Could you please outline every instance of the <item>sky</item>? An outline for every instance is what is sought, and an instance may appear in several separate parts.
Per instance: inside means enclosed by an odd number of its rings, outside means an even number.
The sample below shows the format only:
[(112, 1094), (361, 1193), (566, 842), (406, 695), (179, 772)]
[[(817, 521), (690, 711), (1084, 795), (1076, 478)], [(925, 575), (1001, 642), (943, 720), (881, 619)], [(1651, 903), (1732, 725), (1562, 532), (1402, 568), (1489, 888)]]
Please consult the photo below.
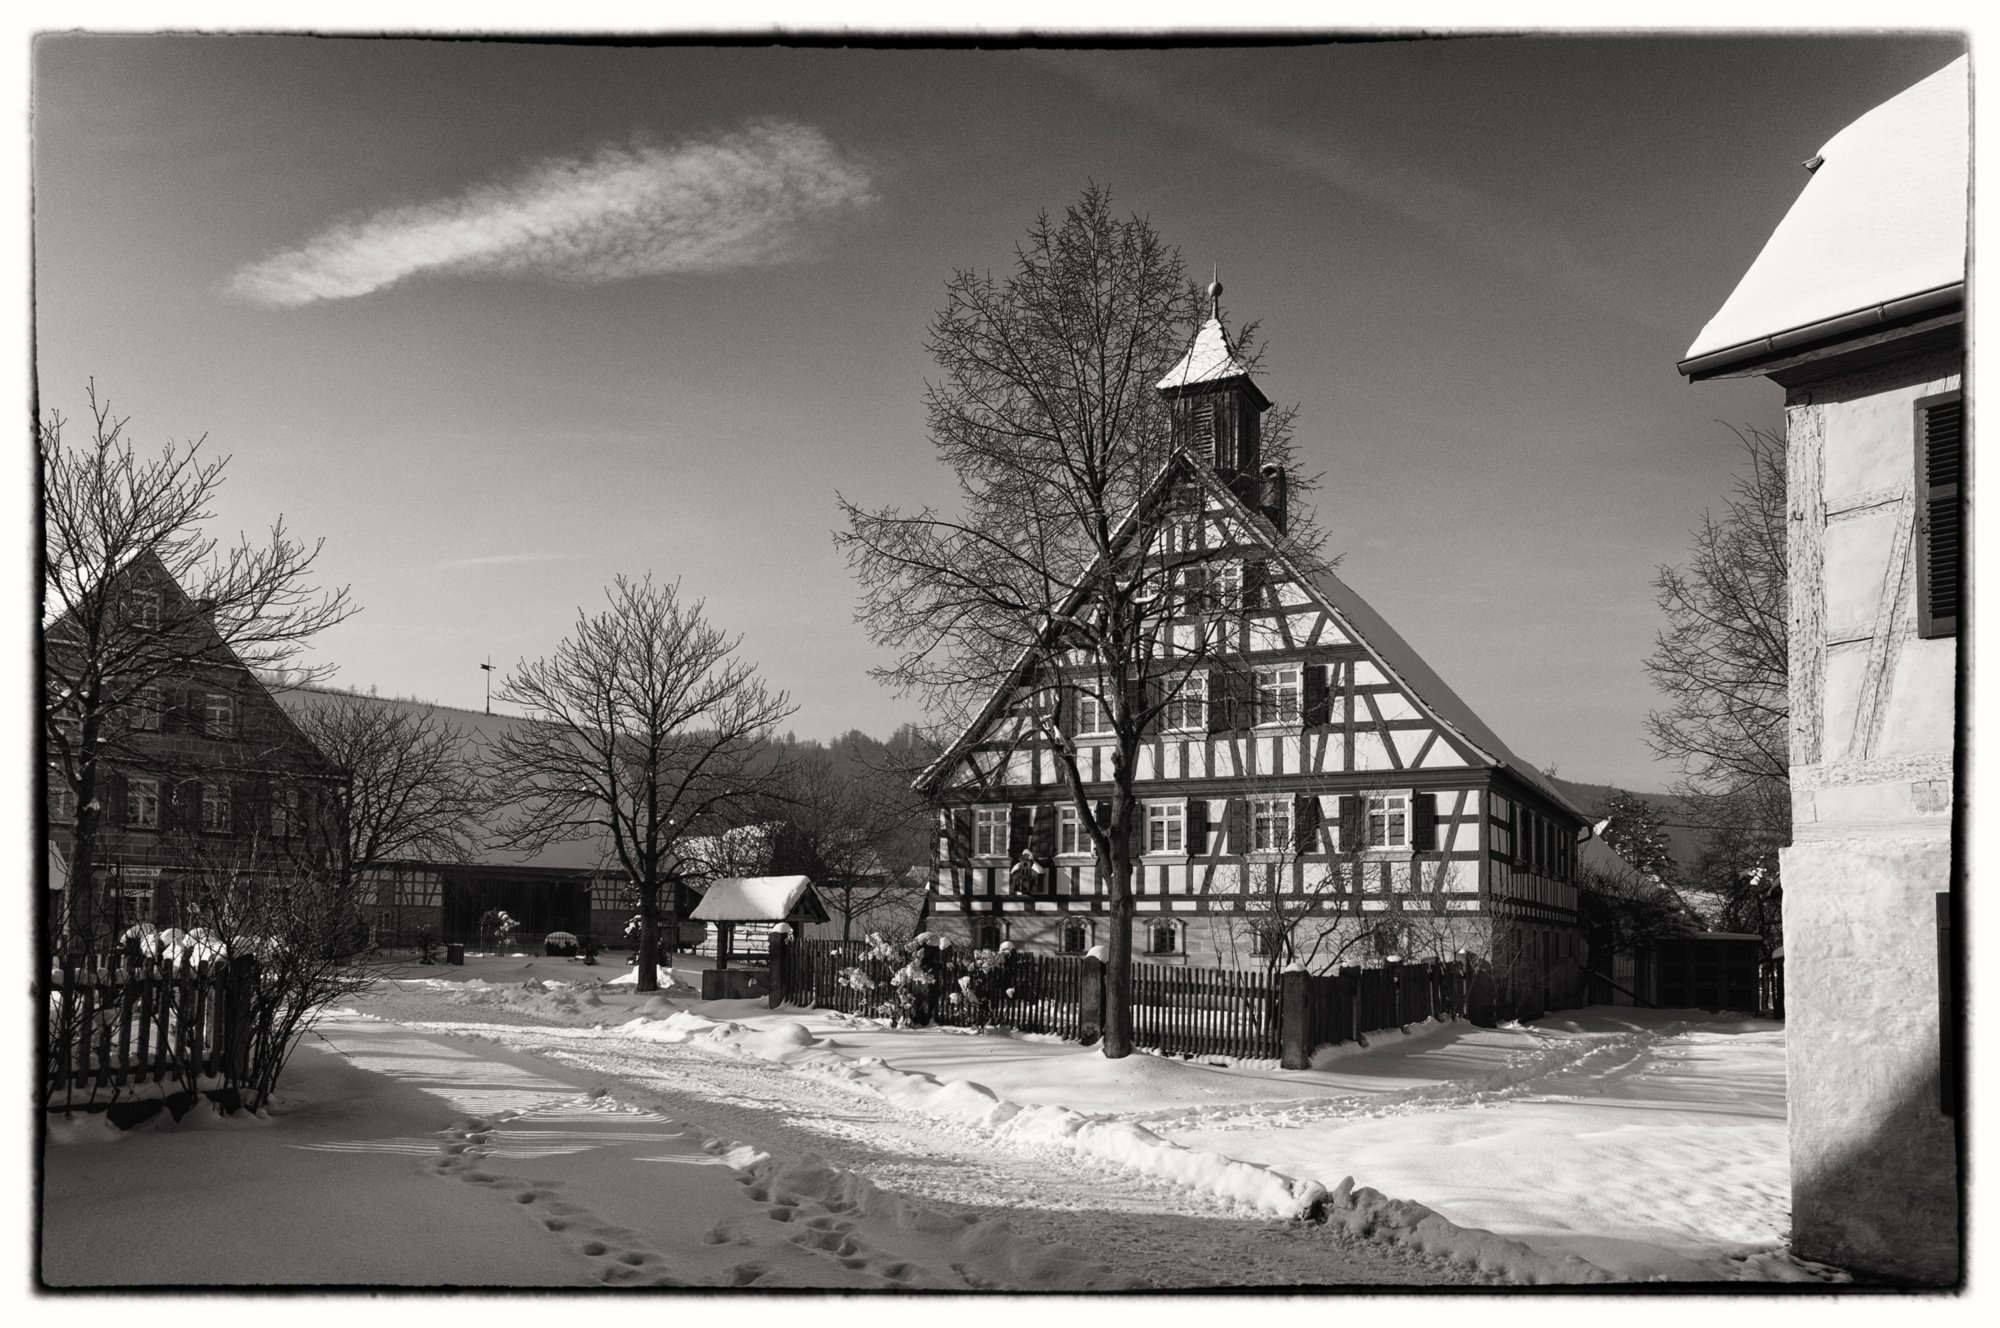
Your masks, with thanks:
[(676, 580), (798, 706), (788, 726), (803, 736), (887, 732), (921, 711), (867, 676), (885, 658), (854, 619), (855, 587), (833, 542), (837, 493), (876, 507), (952, 500), (924, 432), (925, 330), (954, 268), (1005, 271), (1037, 210), (1061, 211), (1093, 180), (1154, 225), (1201, 279), (1219, 268), (1229, 323), (1259, 322), (1266, 394), (1298, 409), (1297, 444), (1338, 569), (1518, 753), (1569, 778), (1658, 790), (1675, 777), (1644, 745), (1655, 567), (1684, 557), (1690, 527), (1726, 498), (1739, 450), (1731, 426), (1781, 427), (1782, 391), (1762, 378), (1687, 386), (1673, 368), (1808, 179), (1801, 164), (1841, 127), (1962, 53), (1957, 36), (1527, 36), (1111, 50), (836, 49), (286, 37), (43, 36), (32, 45), (34, 360), (40, 409), (80, 418), (92, 377), (145, 446), (198, 437), (232, 459), (212, 530), (226, 540), (272, 522), (326, 542), (318, 570), (363, 607), (314, 646), (342, 684), (478, 709), (487, 674), (550, 653), (617, 573)]

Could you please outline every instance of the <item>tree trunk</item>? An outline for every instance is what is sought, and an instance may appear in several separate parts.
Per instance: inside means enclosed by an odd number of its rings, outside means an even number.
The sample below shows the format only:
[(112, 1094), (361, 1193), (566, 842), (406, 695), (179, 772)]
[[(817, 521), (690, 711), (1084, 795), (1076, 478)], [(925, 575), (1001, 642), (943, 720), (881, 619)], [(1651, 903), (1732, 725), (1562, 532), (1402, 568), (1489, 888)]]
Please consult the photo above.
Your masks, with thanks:
[(1131, 1008), (1132, 976), (1132, 924), (1136, 910), (1133, 896), (1130, 822), (1134, 806), (1130, 788), (1121, 788), (1114, 802), (1110, 839), (1110, 910), (1104, 1010), (1103, 1055), (1111, 1060), (1132, 1055), (1134, 1048)]
[(658, 913), (659, 883), (652, 881), (643, 881), (638, 884), (640, 931), (635, 990), (639, 992), (656, 992), (659, 988), (656, 963), (657, 947), (660, 932)]
[[(94, 949), (97, 859), (98, 844), (103, 813), (98, 804), (100, 781), (96, 761), (86, 755), (79, 768), (81, 788), (77, 794), (62, 923), (62, 939), (66, 953), (88, 952)], [(94, 744), (97, 736), (94, 725), (84, 728), (82, 740)]]

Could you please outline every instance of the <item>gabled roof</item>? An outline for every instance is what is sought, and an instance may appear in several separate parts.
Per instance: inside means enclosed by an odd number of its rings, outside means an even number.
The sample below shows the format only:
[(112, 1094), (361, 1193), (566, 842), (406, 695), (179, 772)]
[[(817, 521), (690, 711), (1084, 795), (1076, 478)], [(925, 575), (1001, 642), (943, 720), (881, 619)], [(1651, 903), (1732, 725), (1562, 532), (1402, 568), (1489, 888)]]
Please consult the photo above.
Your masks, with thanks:
[[(1138, 514), (1184, 471), (1231, 510), (1231, 515), (1286, 564), (1292, 580), (1305, 587), (1337, 624), (1367, 650), (1373, 662), (1448, 731), (1493, 766), (1505, 768), (1580, 820), (1589, 819), (1571, 800), (1534, 767), (1516, 755), (1363, 598), (1329, 569), (1318, 569), (1300, 547), (1239, 498), (1226, 484), (1186, 452), (1179, 452), (1162, 471), (1120, 531), (1119, 539), (1130, 538)], [(918, 787), (930, 787), (938, 776), (951, 768), (1027, 676), (1035, 651), (1025, 651), (1006, 681), (957, 740), (919, 778)], [(1071, 605), (1084, 594), (1081, 588), (1071, 596)], [(1094, 578), (1087, 575), (1081, 583), (1086, 588)]]
[[(292, 716), (308, 713), (315, 707), (347, 702), (408, 714), (435, 716), (459, 733), (462, 753), (476, 761), (485, 762), (496, 749), (501, 736), (513, 729), (536, 722), (524, 717), (472, 711), (409, 698), (380, 697), (336, 688), (306, 685), (272, 687), (273, 698)], [(575, 871), (617, 870), (604, 835), (598, 834), (558, 843), (537, 851), (482, 846), (473, 853), (471, 864), (492, 867), (514, 866)]]
[(1212, 317), (1203, 324), (1186, 354), (1156, 385), (1159, 391), (1168, 392), (1205, 383), (1249, 376), (1250, 370), (1236, 354), (1219, 319)]
[(746, 878), (725, 878), (711, 882), (690, 916), (695, 921), (760, 922), (779, 922), (801, 913), (818, 922), (825, 922), (830, 918), (805, 875)]
[(1969, 166), (1968, 56), (1961, 58), (1854, 121), (1825, 144), (1808, 183), (1727, 300), (1689, 347), (1681, 371), (1701, 376), (1827, 336), (1840, 335), (1962, 301), (1966, 272)]

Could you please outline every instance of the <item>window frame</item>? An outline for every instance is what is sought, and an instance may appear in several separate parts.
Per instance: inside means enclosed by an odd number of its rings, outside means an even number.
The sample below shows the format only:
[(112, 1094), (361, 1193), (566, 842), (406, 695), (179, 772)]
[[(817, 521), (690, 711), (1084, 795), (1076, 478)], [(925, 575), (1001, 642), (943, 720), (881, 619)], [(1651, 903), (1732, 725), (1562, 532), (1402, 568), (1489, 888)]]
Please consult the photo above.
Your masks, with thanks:
[(201, 692), (201, 719), (202, 731), (206, 736), (225, 737), (237, 736), (237, 708), (236, 699), (231, 693), (209, 690)]
[[(1184, 926), (1180, 920), (1163, 915), (1148, 920), (1146, 954), (1162, 956), (1185, 955)], [(1157, 942), (1162, 933), (1172, 938), (1168, 948), (1161, 948)]]
[(52, 824), (75, 825), (77, 802), (74, 790), (58, 771), (51, 770), (49, 780), (50, 799), (49, 819)]
[[(1011, 807), (1004, 805), (974, 806), (972, 841), (970, 847), (970, 857), (977, 859), (1006, 860), (1011, 849), (1010, 839)], [(999, 828), (998, 834), (985, 842), (998, 843), (998, 849), (982, 850), (981, 845), (986, 833), (996, 823)]]
[[(1111, 708), (1101, 696), (1079, 690), (1076, 696), (1074, 709), (1075, 719), (1073, 737), (1080, 739), (1094, 739), (1115, 737)], [(1090, 726), (1086, 728), (1086, 716)]]
[(201, 832), (206, 835), (227, 836), (234, 834), (230, 793), (227, 786), (204, 783), (201, 787)]
[(162, 730), (165, 702), (163, 689), (156, 683), (138, 689), (133, 696), (130, 728), (136, 732), (158, 732)]
[(1164, 701), (1161, 716), (1162, 731), (1169, 733), (1206, 733), (1208, 728), (1209, 678), (1207, 671), (1189, 671)]
[[(131, 828), (159, 830), (161, 821), (162, 782), (156, 778), (129, 778), (126, 785), (127, 826)], [(142, 817), (140, 808), (149, 806), (150, 815)]]
[[(1058, 930), (1058, 952), (1067, 955), (1085, 955), (1094, 943), (1094, 929), (1090, 919), (1076, 914), (1071, 914), (1065, 917)], [(1081, 933), (1082, 944), (1072, 949), (1069, 943), (1073, 929)]]
[[(1365, 799), (1362, 810), (1362, 834), (1367, 850), (1387, 852), (1413, 852), (1414, 796), (1408, 789), (1387, 790), (1372, 790), (1363, 795)], [(1400, 817), (1400, 839), (1397, 843), (1377, 836), (1378, 802), (1384, 805), (1379, 813), (1385, 835), (1395, 817)], [(1398, 811), (1387, 804), (1398, 801), (1402, 804)]]
[[(1295, 845), (1296, 829), (1294, 795), (1286, 793), (1248, 799), (1249, 854), (1254, 856), (1273, 857), (1291, 852)], [(1267, 826), (1277, 828), (1273, 843), (1265, 844)]]
[[(1094, 851), (1082, 829), (1082, 816), (1074, 804), (1058, 804), (1056, 808), (1055, 841), (1057, 858), (1078, 858), (1094, 856)], [(1065, 847), (1066, 842), (1072, 846)]]
[(1186, 801), (1179, 799), (1169, 800), (1147, 800), (1142, 804), (1144, 813), (1144, 856), (1177, 857), (1186, 856)]
[[(1252, 673), (1252, 691), (1256, 728), (1297, 728), (1304, 723), (1304, 666), (1301, 660), (1254, 666)], [(1288, 672), (1293, 676), (1289, 686), (1282, 681), (1282, 676)], [(1289, 697), (1289, 716), (1285, 712), (1284, 697)], [(1275, 703), (1278, 712), (1273, 718), (1270, 713)], [(1266, 675), (1272, 675), (1273, 681), (1267, 684)]]

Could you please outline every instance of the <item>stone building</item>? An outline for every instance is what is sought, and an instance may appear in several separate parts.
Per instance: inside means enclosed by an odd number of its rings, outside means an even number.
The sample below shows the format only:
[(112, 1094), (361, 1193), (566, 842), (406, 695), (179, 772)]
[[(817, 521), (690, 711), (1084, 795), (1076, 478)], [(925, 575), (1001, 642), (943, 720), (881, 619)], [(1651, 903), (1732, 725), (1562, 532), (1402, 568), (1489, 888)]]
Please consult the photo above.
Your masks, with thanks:
[(1963, 58), (1848, 125), (1806, 164), (1811, 179), (1740, 283), (1679, 364), (1690, 380), (1762, 374), (1784, 388), (1788, 455), (1792, 845), (1782, 853), (1788, 1026), (1788, 1083), (1795, 1253), (1877, 1277), (1925, 1285), (1948, 1285), (1960, 1276), (1958, 1032), (1959, 898), (1964, 878), (1953, 845), (1965, 809), (1955, 793), (1965, 591), (1962, 546), (1967, 438), (1964, 330), (1968, 200), (1968, 64)]
[[(1136, 755), (1134, 955), (1148, 962), (1263, 968), (1277, 962), (1280, 929), (1300, 941), (1292, 952), (1313, 967), (1472, 951), (1493, 960), (1520, 1013), (1576, 1003), (1582, 951), (1571, 872), (1585, 817), (1550, 781), (1508, 747), (1362, 597), (1288, 536), (1283, 473), (1260, 464), (1259, 417), (1269, 405), (1214, 317), (1158, 388), (1169, 400), (1176, 448), (1141, 507), (1163, 502), (1166, 516), (1131, 527), (1124, 539), (1149, 541), (1141, 563), (1165, 570), (1156, 631), (1164, 644), (1156, 675), (1134, 680), (1158, 717)], [(1110, 906), (1082, 815), (1108, 825), (1112, 779), (1101, 679), (1087, 680), (1053, 625), (1042, 646), (1026, 653), (970, 726), (918, 782), (940, 807), (929, 927), (964, 943), (1078, 953), (1106, 939)], [(1074, 749), (1084, 797), (1080, 804), (1055, 756)], [(1064, 616), (1088, 614), (1095, 572)], [(1174, 641), (1216, 642), (1189, 654)]]

